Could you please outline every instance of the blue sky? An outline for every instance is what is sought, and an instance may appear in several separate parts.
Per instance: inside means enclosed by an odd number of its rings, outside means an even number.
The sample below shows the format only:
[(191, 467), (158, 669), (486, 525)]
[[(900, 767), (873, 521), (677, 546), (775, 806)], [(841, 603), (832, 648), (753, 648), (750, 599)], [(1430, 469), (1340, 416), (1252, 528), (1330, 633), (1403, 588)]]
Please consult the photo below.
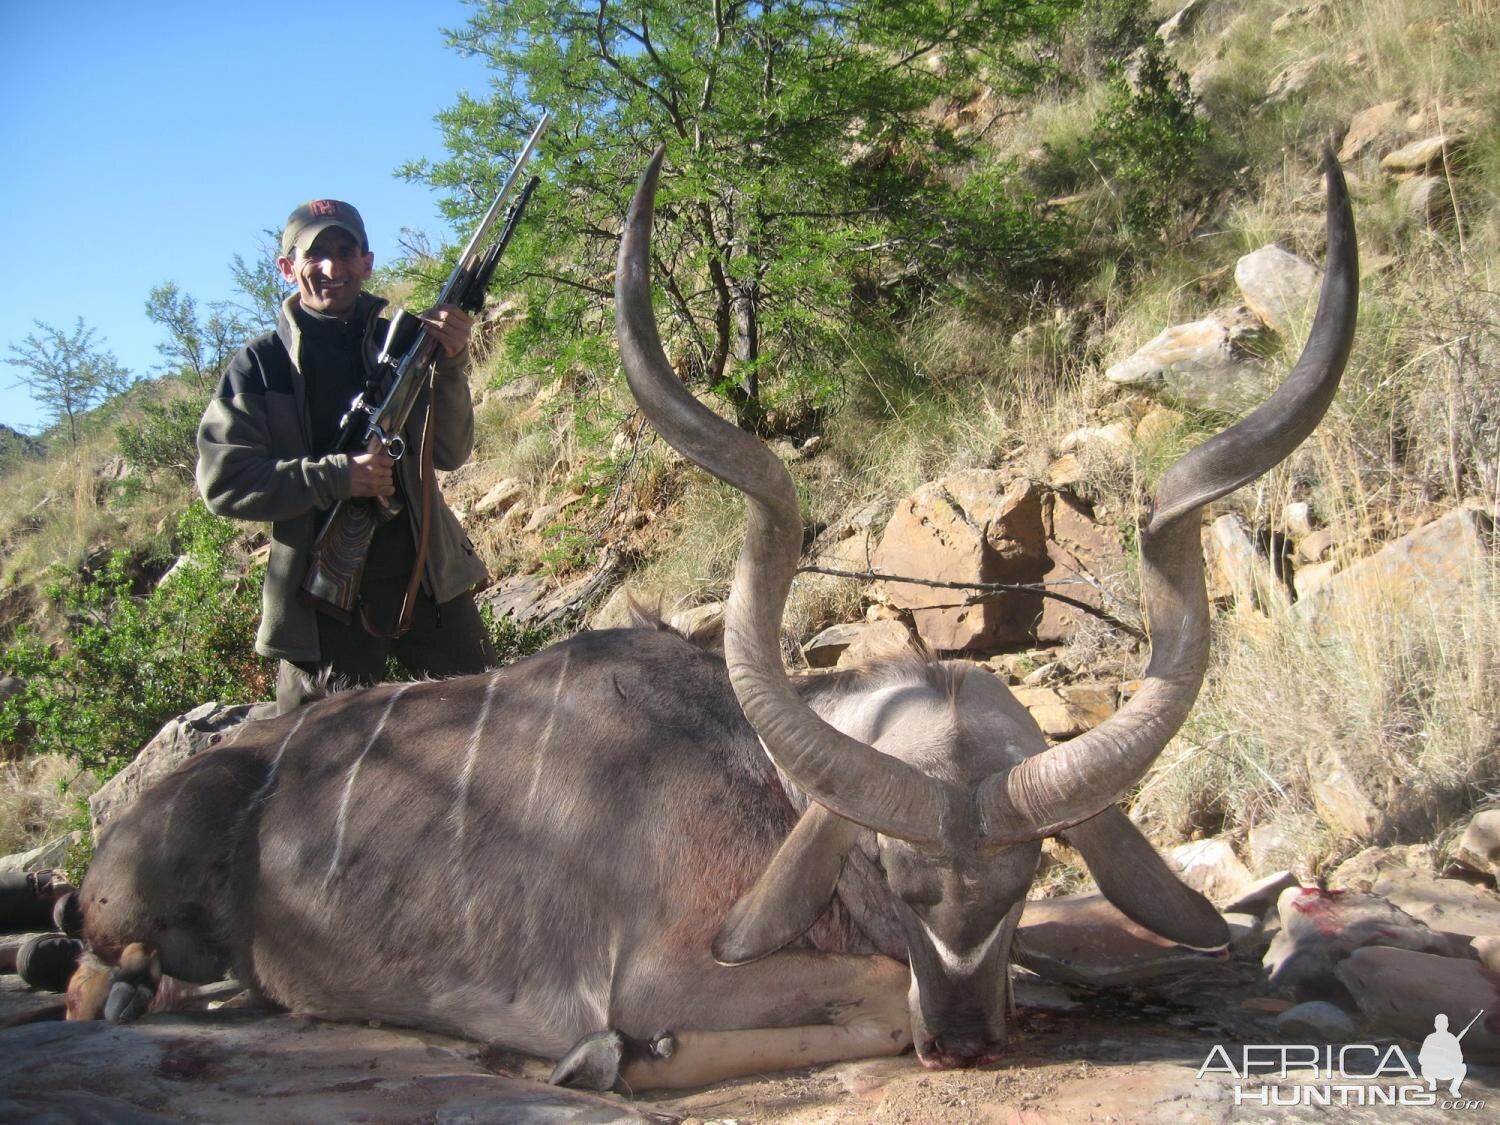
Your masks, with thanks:
[[(462, 89), (480, 96), (490, 85), (484, 64), (444, 46), (442, 29), (464, 26), (470, 9), (460, 0), (215, 3), (71, 1), (63, 3), (8, 3), (0, 20), (0, 241), (11, 264), (0, 278), (0, 359), (34, 329), (34, 319), (69, 330), (79, 315), (123, 365), (139, 375), (154, 372), (162, 332), (145, 318), (144, 305), (151, 287), (170, 280), (204, 304), (234, 296), (228, 268), (235, 253), (254, 258), (264, 228), (279, 228), (296, 203), (322, 195), (346, 199), (362, 210), (378, 265), (394, 259), (401, 227), (427, 232), (436, 243), (455, 239), (428, 188), (396, 180), (391, 171), (405, 160), (444, 155), (434, 114), (452, 104)], [(25, 388), (12, 388), (22, 370), (0, 363), (0, 423), (34, 432), (45, 420)]]

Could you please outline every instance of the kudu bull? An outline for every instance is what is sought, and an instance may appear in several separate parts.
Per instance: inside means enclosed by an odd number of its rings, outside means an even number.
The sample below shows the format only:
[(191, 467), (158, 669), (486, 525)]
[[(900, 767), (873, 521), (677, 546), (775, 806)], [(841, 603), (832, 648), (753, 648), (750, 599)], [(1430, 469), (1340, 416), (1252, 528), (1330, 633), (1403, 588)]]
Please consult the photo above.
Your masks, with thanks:
[(660, 152), (644, 174), (627, 218), (617, 273), (618, 340), (630, 384), (648, 418), (675, 448), (749, 497), (749, 529), (732, 586), (722, 661), (667, 630), (586, 632), (494, 674), (339, 694), (279, 719), (249, 725), (151, 790), (105, 834), (84, 888), (87, 938), (111, 973), (74, 989), (79, 1014), (134, 1015), (160, 974), (204, 982), (231, 970), (270, 1000), (302, 1014), (423, 1026), (559, 1059), (559, 1078), (591, 1084), (691, 1085), (730, 1075), (904, 1050), (911, 1041), (927, 1066), (968, 1065), (994, 1058), (1005, 1043), (1011, 946), (1044, 837), (1061, 834), (1081, 852), (1105, 895), (1128, 917), (1169, 940), (1211, 950), (1228, 942), (1226, 925), (1204, 898), (1183, 886), (1115, 805), (1183, 723), (1205, 674), (1210, 626), (1199, 537), (1203, 506), (1278, 464), (1309, 434), (1332, 400), (1351, 343), (1358, 292), (1351, 210), (1339, 170), (1329, 157), (1328, 269), (1310, 338), (1294, 370), (1265, 405), (1184, 457), (1167, 473), (1141, 532), (1141, 571), (1153, 647), (1144, 685), (1116, 715), (1088, 733), (1050, 749), (1028, 714), (987, 670), (910, 661), (816, 677), (788, 678), (779, 655), (780, 618), (803, 538), (793, 483), (768, 448), (699, 405), (675, 377), (661, 349), (651, 310), (647, 260)]

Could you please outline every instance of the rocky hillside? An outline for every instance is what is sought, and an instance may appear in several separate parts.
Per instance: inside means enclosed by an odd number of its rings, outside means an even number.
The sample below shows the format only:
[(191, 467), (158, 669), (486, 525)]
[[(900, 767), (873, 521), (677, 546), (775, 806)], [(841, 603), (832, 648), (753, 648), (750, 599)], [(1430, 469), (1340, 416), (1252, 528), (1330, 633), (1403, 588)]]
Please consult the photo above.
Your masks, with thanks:
[(38, 439), (0, 423), (0, 466), (22, 458), (42, 458), (45, 454), (45, 445)]

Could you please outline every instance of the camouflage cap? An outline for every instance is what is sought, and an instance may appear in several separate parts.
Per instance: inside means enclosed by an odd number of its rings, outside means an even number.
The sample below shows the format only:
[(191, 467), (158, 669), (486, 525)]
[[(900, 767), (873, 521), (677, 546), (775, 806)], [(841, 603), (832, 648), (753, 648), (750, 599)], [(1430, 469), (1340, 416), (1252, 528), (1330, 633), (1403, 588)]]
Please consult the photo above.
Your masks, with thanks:
[(299, 205), (289, 216), (281, 237), (281, 251), (284, 256), (291, 256), (294, 248), (300, 254), (305, 254), (320, 232), (332, 227), (338, 227), (347, 231), (358, 240), (361, 249), (367, 252), (369, 244), (361, 216), (353, 206), (345, 202), (331, 199), (317, 199)]

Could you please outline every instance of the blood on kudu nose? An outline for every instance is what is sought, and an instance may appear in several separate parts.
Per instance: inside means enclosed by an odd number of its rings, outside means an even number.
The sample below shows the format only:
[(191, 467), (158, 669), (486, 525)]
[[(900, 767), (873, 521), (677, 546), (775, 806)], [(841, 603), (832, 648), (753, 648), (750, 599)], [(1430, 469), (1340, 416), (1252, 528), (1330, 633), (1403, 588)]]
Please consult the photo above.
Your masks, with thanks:
[(921, 1064), (928, 1069), (954, 1069), (978, 1067), (1000, 1060), (1005, 1052), (1005, 1040), (988, 1040), (980, 1035), (942, 1034), (918, 1044), (918, 1054)]

